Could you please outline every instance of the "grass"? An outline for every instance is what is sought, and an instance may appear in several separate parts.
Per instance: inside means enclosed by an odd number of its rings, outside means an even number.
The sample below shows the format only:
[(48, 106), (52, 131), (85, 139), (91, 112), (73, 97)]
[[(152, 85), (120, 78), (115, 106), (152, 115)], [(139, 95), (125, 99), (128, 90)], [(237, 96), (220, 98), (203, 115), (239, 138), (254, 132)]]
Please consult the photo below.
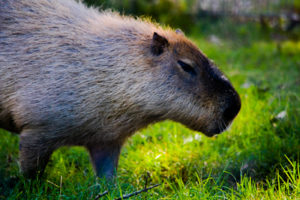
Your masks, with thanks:
[[(234, 123), (228, 131), (216, 137), (208, 138), (200, 133), (194, 132), (176, 123), (168, 121), (152, 125), (145, 129), (140, 131), (128, 140), (122, 152), (119, 165), (117, 184), (104, 199), (113, 199), (143, 188), (147, 179), (149, 184), (163, 183), (162, 185), (146, 193), (134, 197), (131, 199), (300, 199), (300, 86), (300, 57), (299, 42), (290, 40), (280, 41), (272, 40), (269, 34), (263, 34), (257, 25), (245, 24), (222, 28), (220, 24), (202, 31), (206, 27), (202, 24), (196, 26), (189, 36), (208, 57), (212, 58), (231, 80), (241, 96), (242, 102), (242, 109)], [(107, 187), (103, 181), (95, 178), (87, 153), (83, 148), (77, 147), (68, 148), (64, 146), (54, 153), (47, 167), (45, 177), (40, 180), (25, 180), (19, 172), (18, 159), (18, 136), (0, 129), (0, 199), (91, 199), (101, 192), (105, 191)], [(232, 30), (232, 34), (228, 34), (228, 30)]]

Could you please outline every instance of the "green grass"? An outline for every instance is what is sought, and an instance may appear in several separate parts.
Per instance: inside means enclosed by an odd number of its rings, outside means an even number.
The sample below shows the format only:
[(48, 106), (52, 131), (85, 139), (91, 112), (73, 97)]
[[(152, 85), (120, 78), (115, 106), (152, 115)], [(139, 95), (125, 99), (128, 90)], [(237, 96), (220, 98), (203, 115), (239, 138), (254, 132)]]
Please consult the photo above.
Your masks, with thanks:
[[(209, 32), (201, 31), (200, 27), (196, 26), (189, 37), (226, 73), (241, 96), (242, 102), (242, 110), (230, 129), (217, 137), (207, 138), (203, 134), (191, 131), (181, 125), (168, 121), (152, 125), (136, 134), (128, 140), (122, 152), (119, 165), (117, 184), (104, 199), (113, 199), (143, 188), (148, 178), (148, 185), (162, 183), (162, 185), (150, 191), (134, 197), (131, 199), (300, 199), (300, 86), (300, 57), (299, 42), (276, 42), (260, 32), (259, 27), (250, 25), (236, 25), (233, 38), (226, 37), (215, 28)], [(19, 171), (18, 161), (18, 136), (9, 133), (2, 130), (0, 134), (0, 199), (89, 199), (106, 190), (106, 185), (100, 180), (95, 178), (87, 153), (83, 148), (77, 147), (68, 148), (64, 147), (54, 153), (48, 165), (43, 179), (30, 181), (23, 178)], [(209, 41), (210, 33), (218, 33), (219, 42), (215, 43)], [(277, 114), (286, 112), (285, 116), (281, 118)]]

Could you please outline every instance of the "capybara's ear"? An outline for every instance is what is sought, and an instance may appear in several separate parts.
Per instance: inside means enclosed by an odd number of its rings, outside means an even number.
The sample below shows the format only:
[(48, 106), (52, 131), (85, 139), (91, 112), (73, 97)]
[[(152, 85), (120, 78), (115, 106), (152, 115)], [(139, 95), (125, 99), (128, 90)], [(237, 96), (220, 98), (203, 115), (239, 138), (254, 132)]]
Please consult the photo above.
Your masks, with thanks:
[(155, 32), (154, 31), (151, 45), (151, 51), (153, 54), (157, 56), (163, 53), (165, 46), (166, 48), (169, 44), (168, 40), (164, 37), (160, 35)]
[(178, 28), (178, 29), (175, 30), (176, 34), (184, 36), (185, 35), (183, 31), (182, 30)]

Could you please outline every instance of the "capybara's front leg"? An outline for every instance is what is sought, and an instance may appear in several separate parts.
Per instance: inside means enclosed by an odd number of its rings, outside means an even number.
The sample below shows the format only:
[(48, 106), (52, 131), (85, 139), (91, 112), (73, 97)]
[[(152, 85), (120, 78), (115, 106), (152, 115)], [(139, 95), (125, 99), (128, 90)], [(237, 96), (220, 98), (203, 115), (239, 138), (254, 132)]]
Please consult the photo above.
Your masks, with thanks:
[(54, 149), (54, 145), (44, 140), (46, 139), (42, 137), (42, 136), (40, 132), (32, 130), (27, 130), (22, 132), (20, 137), (19, 152), (19, 156), (21, 171), (24, 175), (25, 177), (30, 178), (35, 178), (36, 176), (40, 176), (42, 175), (50, 157)]
[(117, 169), (118, 162), (122, 144), (118, 142), (114, 143), (110, 143), (102, 144), (104, 143), (99, 144), (95, 144), (87, 146), (87, 148), (89, 151), (91, 158), (92, 163), (98, 177), (103, 178), (110, 180), (113, 178)]

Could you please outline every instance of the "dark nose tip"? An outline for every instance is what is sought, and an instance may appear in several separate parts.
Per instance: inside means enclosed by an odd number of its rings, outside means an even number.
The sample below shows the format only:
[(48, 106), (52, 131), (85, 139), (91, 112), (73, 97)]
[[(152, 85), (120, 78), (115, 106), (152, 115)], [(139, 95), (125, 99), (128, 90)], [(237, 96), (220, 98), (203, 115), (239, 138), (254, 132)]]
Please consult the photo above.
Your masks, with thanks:
[(236, 115), (237, 115), (240, 110), (241, 106), (241, 101), (239, 95), (235, 92), (234, 92), (232, 97), (227, 101), (227, 107), (224, 111), (223, 115), (223, 119), (227, 122), (229, 122), (233, 120)]

